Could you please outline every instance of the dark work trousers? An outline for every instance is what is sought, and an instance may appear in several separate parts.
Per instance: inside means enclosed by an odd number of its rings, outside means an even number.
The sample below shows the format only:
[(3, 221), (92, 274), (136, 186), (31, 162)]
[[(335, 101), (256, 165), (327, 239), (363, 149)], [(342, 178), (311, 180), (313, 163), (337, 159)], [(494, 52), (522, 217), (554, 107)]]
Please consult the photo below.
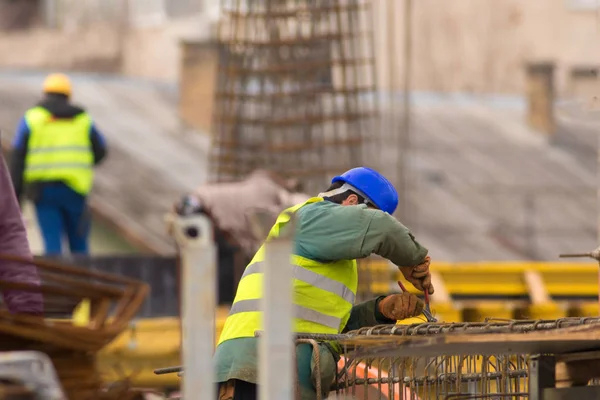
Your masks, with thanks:
[[(316, 398), (316, 392), (311, 379), (312, 346), (308, 344), (304, 343), (296, 346), (296, 359), (297, 367), (295, 379), (297, 379), (302, 398)], [(218, 398), (218, 400), (258, 400), (258, 385), (240, 380), (234, 379), (234, 394), (233, 398)], [(217, 393), (219, 393), (219, 387), (225, 383), (217, 385)]]
[(88, 255), (89, 251), (88, 242), (91, 224), (89, 211), (87, 205), (87, 198), (76, 192), (62, 182), (47, 184), (42, 184), (34, 202), (36, 210), (37, 219), (43, 239), (45, 248), (45, 255), (54, 256), (62, 254), (62, 241), (65, 236), (68, 240), (69, 248), (72, 254)]
[[(257, 391), (258, 386), (255, 384), (239, 380), (235, 380), (235, 390), (234, 395), (232, 399), (228, 398), (218, 399), (219, 400), (258, 400), (258, 389)], [(220, 385), (217, 385), (217, 393), (218, 395)]]

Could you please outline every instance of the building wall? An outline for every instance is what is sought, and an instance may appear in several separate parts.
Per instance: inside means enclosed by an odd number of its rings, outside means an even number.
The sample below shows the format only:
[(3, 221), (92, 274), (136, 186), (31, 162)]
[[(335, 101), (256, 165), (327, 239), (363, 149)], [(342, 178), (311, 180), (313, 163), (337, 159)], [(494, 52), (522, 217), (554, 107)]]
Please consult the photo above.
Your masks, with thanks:
[(202, 2), (194, 0), (177, 0), (177, 7), (164, 0), (131, 0), (127, 1), (109, 0), (88, 0), (84, 2), (75, 0), (48, 0), (43, 11), (43, 21), (30, 29), (1, 33), (0, 38), (0, 68), (71, 70), (120, 73), (131, 76), (170, 82), (177, 80), (179, 71), (180, 41), (185, 38), (205, 37), (212, 27), (207, 20), (209, 13), (200, 11), (204, 6)]
[[(568, 86), (566, 78), (570, 67), (600, 64), (600, 23), (594, 0), (413, 0), (413, 88), (419, 90), (519, 93), (524, 92), (523, 65), (530, 61), (549, 60), (557, 62), (557, 90), (563, 94)], [(121, 72), (127, 75), (173, 82), (179, 78), (180, 52), (179, 42), (183, 38), (207, 35), (208, 25), (201, 15), (152, 23), (133, 23), (131, 17), (126, 28), (122, 26), (123, 20), (104, 10), (105, 18), (83, 18), (59, 17), (61, 29), (44, 29), (0, 35), (0, 67), (70, 69)], [(381, 88), (402, 88), (404, 68), (404, 0), (372, 0), (374, 5), (375, 48), (378, 66), (378, 82)], [(389, 72), (391, 63), (394, 68), (393, 83)], [(389, 3), (393, 4), (395, 11), (389, 11)], [(388, 29), (391, 16), (392, 28)]]
[[(531, 61), (553, 61), (557, 63), (557, 86), (559, 93), (565, 93), (567, 86), (567, 75), (570, 68), (579, 65), (600, 65), (600, 20), (598, 12), (588, 0), (454, 0), (450, 1), (428, 0), (413, 0), (413, 44), (412, 61), (413, 77), (412, 86), (419, 90), (522, 93), (524, 89), (524, 64)], [(383, 87), (390, 87), (389, 65), (392, 60), (396, 64), (394, 86), (401, 87), (405, 61), (404, 50), (404, 1), (394, 1), (395, 13), (386, 8), (389, 0), (374, 0), (377, 38), (376, 43), (379, 71), (379, 84)], [(394, 15), (392, 42), (385, 37), (388, 33), (388, 15)]]

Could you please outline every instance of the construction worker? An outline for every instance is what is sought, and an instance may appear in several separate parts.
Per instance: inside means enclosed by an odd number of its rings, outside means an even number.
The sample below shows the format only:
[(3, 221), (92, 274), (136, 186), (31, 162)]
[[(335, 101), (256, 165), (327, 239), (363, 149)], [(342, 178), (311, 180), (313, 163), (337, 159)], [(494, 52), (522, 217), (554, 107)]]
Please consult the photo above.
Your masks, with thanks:
[[(24, 259), (31, 259), (32, 257), (23, 220), (17, 200), (12, 189), (12, 184), (2, 152), (0, 150), (0, 255), (17, 256)], [(43, 298), (41, 293), (30, 292), (15, 290), (7, 290), (2, 292), (4, 304), (11, 313), (23, 313), (39, 316), (43, 316)], [(35, 265), (19, 263), (0, 259), (0, 280), (31, 284), (37, 286), (41, 283)]]
[(45, 80), (43, 86), (44, 98), (34, 107), (28, 110), (19, 123), (13, 145), (12, 171), (15, 191), (20, 201), (22, 192), (35, 204), (37, 218), (43, 238), (46, 255), (61, 255), (63, 235), (68, 238), (69, 247), (72, 254), (89, 254), (88, 239), (90, 228), (90, 217), (87, 204), (87, 197), (93, 185), (93, 167), (98, 164), (105, 158), (106, 150), (105, 140), (85, 110), (70, 103), (72, 89), (70, 79), (65, 74), (50, 74)]
[[(276, 238), (290, 220), (292, 214), (296, 214), (295, 249), (292, 258), (294, 273), (295, 332), (333, 334), (378, 324), (391, 323), (420, 314), (424, 306), (422, 301), (412, 294), (406, 293), (384, 296), (353, 306), (358, 282), (356, 259), (363, 258), (375, 253), (397, 265), (406, 279), (421, 291), (433, 292), (429, 270), (428, 250), (418, 243), (408, 229), (392, 216), (398, 204), (398, 195), (392, 184), (379, 172), (360, 166), (335, 177), (327, 191), (282, 212), (266, 239)], [(264, 259), (264, 247), (261, 247), (246, 268), (238, 287), (235, 299), (222, 331), (215, 353), (216, 381), (219, 385), (218, 400), (256, 400), (257, 382), (257, 340), (254, 335), (260, 328), (260, 307), (262, 270), (261, 263)], [(329, 343), (321, 345), (320, 355), (321, 377), (315, 377), (311, 345), (297, 345), (298, 381), (302, 399), (315, 399), (315, 381), (320, 378), (325, 398), (334, 379), (340, 348)]]

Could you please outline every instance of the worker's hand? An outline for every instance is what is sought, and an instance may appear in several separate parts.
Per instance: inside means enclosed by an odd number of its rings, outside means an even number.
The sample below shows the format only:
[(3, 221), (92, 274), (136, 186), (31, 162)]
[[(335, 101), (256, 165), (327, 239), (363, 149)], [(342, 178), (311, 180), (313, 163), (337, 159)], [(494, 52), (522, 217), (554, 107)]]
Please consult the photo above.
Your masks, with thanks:
[(427, 290), (429, 294), (434, 294), (434, 288), (431, 282), (431, 275), (429, 270), (430, 262), (430, 258), (431, 257), (427, 256), (422, 264), (412, 267), (401, 267), (399, 268), (406, 280), (411, 283), (414, 287), (423, 292)]
[(393, 320), (400, 320), (420, 315), (422, 313), (424, 306), (424, 302), (415, 295), (407, 292), (390, 295), (381, 300), (378, 305), (380, 312), (387, 318)]

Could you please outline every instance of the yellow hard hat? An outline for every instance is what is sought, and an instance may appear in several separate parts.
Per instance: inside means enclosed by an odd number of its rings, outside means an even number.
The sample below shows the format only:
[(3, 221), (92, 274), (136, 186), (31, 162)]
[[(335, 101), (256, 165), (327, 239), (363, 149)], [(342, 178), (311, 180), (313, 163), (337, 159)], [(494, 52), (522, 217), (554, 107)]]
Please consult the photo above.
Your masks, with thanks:
[(71, 96), (72, 89), (70, 79), (64, 74), (58, 73), (47, 75), (43, 85), (43, 89), (44, 93), (55, 93), (62, 94), (67, 96)]

